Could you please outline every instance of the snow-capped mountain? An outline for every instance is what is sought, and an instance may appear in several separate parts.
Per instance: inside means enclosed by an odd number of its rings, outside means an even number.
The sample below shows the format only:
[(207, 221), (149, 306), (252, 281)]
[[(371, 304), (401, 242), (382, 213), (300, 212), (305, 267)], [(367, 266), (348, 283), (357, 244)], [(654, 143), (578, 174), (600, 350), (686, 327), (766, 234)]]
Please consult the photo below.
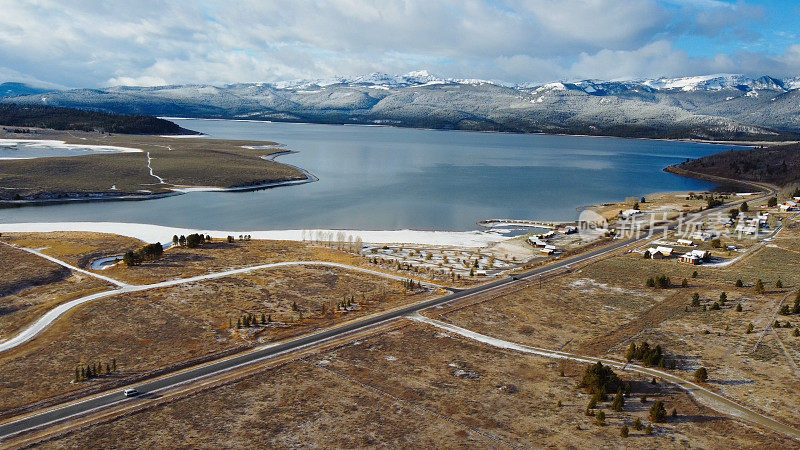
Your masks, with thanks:
[(796, 138), (795, 133), (800, 133), (800, 78), (749, 77), (735, 74), (720, 74), (691, 77), (612, 81), (592, 80), (515, 85), (485, 80), (440, 78), (424, 70), (400, 75), (375, 73), (354, 77), (267, 83), (245, 83), (222, 86), (202, 85), (182, 85), (147, 87), (120, 86), (101, 89), (81, 89), (31, 93), (7, 97), (2, 101), (72, 107), (113, 112), (171, 116), (339, 123), (382, 124), (412, 127), (653, 137), (724, 139), (763, 139)]

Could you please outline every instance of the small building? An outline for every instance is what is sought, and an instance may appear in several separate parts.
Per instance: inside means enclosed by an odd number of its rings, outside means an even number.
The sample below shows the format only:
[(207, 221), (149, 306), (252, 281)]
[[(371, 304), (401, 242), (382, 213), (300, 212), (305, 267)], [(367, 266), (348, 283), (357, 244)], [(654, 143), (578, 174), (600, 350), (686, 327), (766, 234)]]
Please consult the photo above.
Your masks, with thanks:
[(548, 244), (546, 242), (538, 238), (535, 237), (531, 237), (528, 239), (531, 244), (537, 247), (544, 247)]
[(556, 250), (545, 248), (543, 248), (539, 251), (542, 253), (548, 255), (552, 255), (555, 251)]
[(695, 245), (693, 241), (689, 239), (678, 239), (677, 242), (678, 244), (686, 246), (693, 246)]
[(688, 253), (695, 256), (701, 259), (702, 260), (707, 260), (711, 255), (710, 251), (704, 250), (695, 249)]
[(690, 253), (685, 253), (687, 254), (683, 254), (680, 258), (680, 262), (683, 263), (694, 265), (699, 265), (701, 259), (695, 255), (694, 255)]
[(673, 253), (673, 249), (670, 247), (658, 246), (654, 248), (652, 247), (647, 250), (647, 253), (651, 259), (662, 259), (666, 258), (671, 257)]
[(713, 233), (705, 231), (696, 231), (690, 235), (690, 238), (695, 240), (708, 241), (714, 237)]
[(629, 209), (621, 212), (620, 211), (620, 216), (624, 219), (628, 219), (636, 216), (642, 214), (642, 211), (638, 209)]
[(578, 228), (574, 226), (565, 226), (563, 227), (558, 229), (559, 232), (563, 234), (572, 234), (577, 232)]

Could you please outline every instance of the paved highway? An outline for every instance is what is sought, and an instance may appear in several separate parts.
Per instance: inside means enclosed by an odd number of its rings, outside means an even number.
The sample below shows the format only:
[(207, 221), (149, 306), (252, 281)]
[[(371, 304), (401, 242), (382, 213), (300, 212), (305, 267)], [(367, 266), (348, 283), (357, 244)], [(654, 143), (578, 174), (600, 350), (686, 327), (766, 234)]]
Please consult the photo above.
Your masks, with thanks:
[[(284, 342), (265, 346), (249, 352), (224, 359), (151, 381), (137, 384), (135, 388), (144, 393), (155, 393), (213, 375), (233, 370), (243, 366), (326, 341), (355, 331), (360, 330), (456, 300), (514, 284), (588, 260), (649, 238), (645, 235), (640, 237), (623, 240), (595, 250), (556, 262), (552, 265), (456, 292), (446, 296), (429, 300), (381, 314), (365, 318)], [(0, 439), (97, 410), (103, 409), (123, 402), (148, 401), (142, 398), (125, 399), (119, 389), (105, 394), (0, 425)], [(714, 209), (710, 209), (693, 215), (697, 218), (721, 211), (732, 206), (728, 204)], [(666, 228), (675, 229), (677, 222), (673, 222)], [(766, 196), (774, 195), (775, 190), (771, 188)]]

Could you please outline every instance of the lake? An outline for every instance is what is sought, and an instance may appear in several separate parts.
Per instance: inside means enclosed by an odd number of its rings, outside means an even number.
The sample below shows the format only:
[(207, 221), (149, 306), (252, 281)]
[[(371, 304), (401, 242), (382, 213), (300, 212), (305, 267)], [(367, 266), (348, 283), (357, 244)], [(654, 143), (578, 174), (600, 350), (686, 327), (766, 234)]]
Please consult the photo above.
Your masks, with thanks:
[(174, 120), (182, 126), (208, 134), (213, 138), (275, 141), (298, 153), (280, 156), (275, 160), (302, 167), (320, 178), (318, 182), (249, 192), (200, 192), (146, 201), (124, 201), (33, 206), (0, 210), (0, 222), (106, 221), (143, 223), (201, 229), (238, 230), (304, 229), (321, 228), (382, 230), (410, 228), (414, 229), (475, 230), (477, 221), (490, 218), (574, 220), (579, 207), (657, 192), (704, 190), (712, 188), (712, 184), (662, 172), (663, 167), (691, 158), (696, 158), (732, 148), (727, 146), (682, 142), (595, 137), (559, 136), (408, 129), (401, 128), (205, 120)]

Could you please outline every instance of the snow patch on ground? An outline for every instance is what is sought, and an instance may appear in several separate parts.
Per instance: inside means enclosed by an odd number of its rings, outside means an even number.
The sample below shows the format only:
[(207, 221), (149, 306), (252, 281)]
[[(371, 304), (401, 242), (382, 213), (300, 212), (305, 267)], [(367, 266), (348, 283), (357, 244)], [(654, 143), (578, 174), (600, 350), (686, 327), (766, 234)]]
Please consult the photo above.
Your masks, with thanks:
[(314, 236), (323, 233), (330, 233), (334, 236), (341, 232), (354, 238), (360, 237), (363, 242), (384, 244), (399, 243), (467, 247), (484, 247), (510, 238), (494, 233), (481, 231), (441, 231), (399, 230), (368, 231), (358, 230), (275, 230), (253, 231), (227, 231), (173, 227), (147, 224), (107, 222), (54, 222), (52, 223), (20, 223), (0, 224), (0, 232), (93, 232), (114, 234), (136, 238), (146, 242), (170, 242), (173, 235), (186, 235), (194, 233), (201, 233), (209, 235), (216, 239), (223, 239), (230, 235), (235, 237), (246, 234), (255, 239), (303, 241), (306, 236)]
[[(142, 149), (102, 145), (72, 144), (67, 144), (65, 141), (55, 140), (17, 139), (0, 139), (0, 147), (22, 147), (36, 149), (50, 149), (79, 150), (84, 151), (88, 154), (95, 153), (141, 153)], [(35, 159), (38, 157), (0, 157), (0, 160), (7, 159)]]
[(638, 295), (642, 295), (638, 292), (618, 287), (610, 286), (604, 283), (600, 283), (590, 278), (581, 278), (570, 283), (570, 287), (580, 290), (582, 292), (593, 292), (596, 290), (602, 290), (621, 294)]

